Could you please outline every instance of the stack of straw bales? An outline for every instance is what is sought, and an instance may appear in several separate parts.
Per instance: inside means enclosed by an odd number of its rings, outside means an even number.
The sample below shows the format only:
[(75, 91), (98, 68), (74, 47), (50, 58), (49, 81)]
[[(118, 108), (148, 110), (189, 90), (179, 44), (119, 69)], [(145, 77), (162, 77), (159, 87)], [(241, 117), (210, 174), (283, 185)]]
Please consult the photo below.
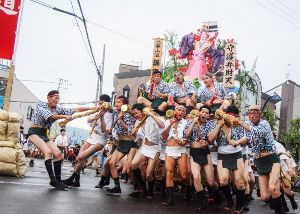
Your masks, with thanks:
[(5, 175), (21, 177), (25, 176), (26, 170), (27, 170), (25, 158), (23, 151), (19, 147), (19, 143), (20, 121), (20, 116), (16, 113), (11, 112), (9, 113), (3, 110), (0, 110), (0, 175)]

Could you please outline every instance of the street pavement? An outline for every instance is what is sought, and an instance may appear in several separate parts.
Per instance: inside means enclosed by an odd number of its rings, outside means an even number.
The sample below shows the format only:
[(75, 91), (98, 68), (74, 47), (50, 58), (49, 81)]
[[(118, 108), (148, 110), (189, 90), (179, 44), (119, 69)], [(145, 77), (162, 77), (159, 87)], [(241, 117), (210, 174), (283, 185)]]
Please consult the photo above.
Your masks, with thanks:
[[(84, 174), (81, 175), (81, 188), (69, 188), (65, 191), (59, 191), (54, 189), (48, 185), (49, 179), (42, 160), (35, 160), (35, 167), (29, 167), (25, 178), (20, 178), (0, 176), (0, 214), (91, 214), (123, 214), (164, 213), (199, 213), (196, 209), (196, 201), (193, 200), (188, 203), (184, 202), (182, 194), (175, 194), (176, 205), (173, 207), (165, 207), (161, 205), (162, 200), (159, 193), (156, 192), (153, 199), (139, 198), (132, 198), (127, 195), (132, 191), (130, 184), (121, 183), (122, 193), (118, 195), (109, 194), (104, 190), (94, 188), (100, 178), (95, 176), (95, 170), (90, 169), (86, 169)], [(249, 212), (243, 212), (251, 214), (254, 213), (258, 214), (260, 213), (269, 214), (273, 213), (266, 204), (256, 197), (255, 200), (251, 203)], [(62, 175), (64, 179), (72, 174), (72, 168), (70, 162), (65, 162), (62, 169)], [(199, 212), (204, 214), (209, 213), (222, 213), (222, 207), (209, 206), (207, 210)], [(300, 213), (300, 210), (292, 211), (288, 200), (291, 213)], [(299, 194), (296, 199), (299, 205)], [(110, 185), (113, 186), (113, 181)]]

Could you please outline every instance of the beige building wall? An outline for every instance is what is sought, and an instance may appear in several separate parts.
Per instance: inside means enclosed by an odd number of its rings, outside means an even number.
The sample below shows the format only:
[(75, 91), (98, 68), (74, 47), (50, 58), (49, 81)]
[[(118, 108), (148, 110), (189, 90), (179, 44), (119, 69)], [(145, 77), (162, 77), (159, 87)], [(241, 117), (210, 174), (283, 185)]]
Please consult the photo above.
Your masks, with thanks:
[(300, 117), (300, 88), (296, 86), (295, 86), (294, 90), (293, 105), (293, 112), (292, 119), (295, 119)]

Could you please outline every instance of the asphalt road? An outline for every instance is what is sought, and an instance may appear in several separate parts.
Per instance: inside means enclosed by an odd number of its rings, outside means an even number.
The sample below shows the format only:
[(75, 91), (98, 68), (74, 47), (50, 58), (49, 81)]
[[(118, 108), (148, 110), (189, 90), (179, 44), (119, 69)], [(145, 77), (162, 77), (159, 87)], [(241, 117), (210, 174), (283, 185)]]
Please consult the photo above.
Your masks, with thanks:
[[(176, 205), (173, 207), (165, 207), (161, 205), (160, 193), (155, 193), (154, 199), (138, 198), (132, 198), (128, 196), (132, 189), (130, 185), (121, 183), (122, 190), (122, 194), (116, 195), (109, 194), (104, 190), (94, 188), (95, 184), (99, 181), (99, 177), (95, 177), (95, 170), (90, 169), (86, 169), (84, 174), (81, 177), (81, 188), (70, 188), (66, 191), (59, 191), (52, 188), (48, 185), (49, 181), (48, 176), (44, 167), (42, 160), (37, 160), (35, 167), (29, 167), (25, 178), (20, 178), (0, 176), (0, 214), (80, 214), (84, 213), (89, 214), (117, 214), (136, 213), (140, 214), (145, 213), (173, 213), (199, 213), (196, 209), (196, 201), (194, 200), (187, 204), (184, 201), (182, 194), (176, 194)], [(244, 213), (260, 213), (269, 214), (273, 213), (264, 202), (257, 198), (250, 204), (250, 211)], [(72, 168), (69, 162), (64, 162), (62, 173), (64, 179), (72, 173)], [(223, 213), (222, 207), (209, 206), (207, 210), (199, 212), (204, 214), (209, 213)], [(299, 209), (289, 213), (300, 213)], [(297, 196), (298, 205), (300, 203), (299, 196)]]

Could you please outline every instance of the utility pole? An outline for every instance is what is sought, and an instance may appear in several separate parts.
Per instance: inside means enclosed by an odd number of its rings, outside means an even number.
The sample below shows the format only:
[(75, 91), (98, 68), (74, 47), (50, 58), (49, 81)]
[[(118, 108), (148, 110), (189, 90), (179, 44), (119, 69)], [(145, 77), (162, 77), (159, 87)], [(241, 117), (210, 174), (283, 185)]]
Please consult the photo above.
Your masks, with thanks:
[(67, 89), (69, 84), (68, 81), (68, 80), (63, 79), (59, 78), (58, 89), (59, 93), (61, 88), (66, 89)]
[[(97, 72), (97, 82), (96, 93), (95, 104), (96, 106), (98, 101), (99, 95), (100, 81), (100, 73)], [(101, 70), (101, 66), (100, 65), (99, 70)]]
[(105, 50), (106, 46), (104, 43), (103, 48), (102, 63), (101, 70), (100, 85), (100, 95), (102, 95), (103, 83), (104, 68), (105, 56)]
[[(68, 87), (68, 85), (71, 85), (67, 82), (69, 81), (61, 78), (59, 78), (58, 87), (57, 91), (58, 89), (59, 93), (61, 89), (67, 89)], [(53, 133), (54, 131), (53, 135), (55, 135), (52, 137), (56, 137), (58, 134), (58, 123), (59, 122), (55, 121), (54, 128)]]
[(96, 97), (95, 102), (95, 104), (96, 106), (100, 95), (102, 95), (103, 83), (104, 66), (105, 58), (105, 47), (106, 47), (104, 43), (103, 49), (102, 60), (102, 64), (99, 68), (99, 72), (97, 72), (98, 77), (97, 80)]

